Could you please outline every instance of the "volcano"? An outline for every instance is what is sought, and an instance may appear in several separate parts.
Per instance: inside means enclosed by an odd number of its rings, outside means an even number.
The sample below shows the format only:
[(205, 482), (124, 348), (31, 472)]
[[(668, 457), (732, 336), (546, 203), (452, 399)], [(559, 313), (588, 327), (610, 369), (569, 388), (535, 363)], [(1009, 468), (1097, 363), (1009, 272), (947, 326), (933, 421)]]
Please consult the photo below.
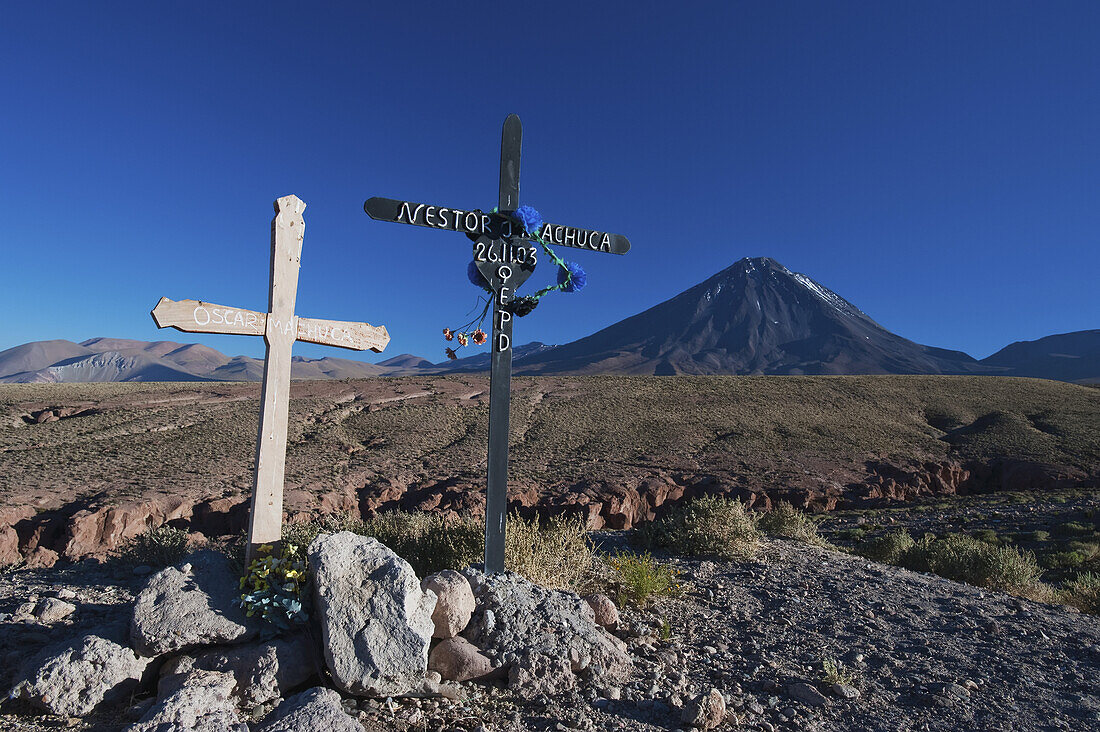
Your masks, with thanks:
[(918, 344), (888, 331), (847, 300), (807, 276), (792, 271), (768, 257), (744, 259), (669, 300), (579, 340), (516, 361), (515, 372), (529, 374), (568, 373), (621, 373), (643, 375), (715, 374), (954, 374), (982, 372), (980, 364), (967, 354)]

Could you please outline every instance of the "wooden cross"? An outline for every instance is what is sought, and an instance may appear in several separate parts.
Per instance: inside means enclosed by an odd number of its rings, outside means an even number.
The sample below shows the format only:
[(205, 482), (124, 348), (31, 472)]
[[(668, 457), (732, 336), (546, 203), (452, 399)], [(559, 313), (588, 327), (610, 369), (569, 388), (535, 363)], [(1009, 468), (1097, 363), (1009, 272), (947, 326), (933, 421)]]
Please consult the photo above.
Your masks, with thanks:
[(268, 312), (258, 312), (193, 300), (174, 301), (162, 297), (151, 313), (158, 328), (171, 327), (190, 333), (211, 333), (264, 336), (266, 350), (252, 499), (247, 541), (247, 555), (250, 560), (259, 545), (279, 543), (281, 536), (282, 502), (293, 341), (298, 340), (356, 350), (383, 351), (390, 338), (385, 327), (359, 323), (300, 318), (294, 315), (294, 310), (305, 224), (302, 214), (306, 204), (293, 194), (275, 200), (276, 214), (272, 222), (270, 291)]
[[(505, 524), (507, 508), (507, 487), (510, 387), (512, 360), (513, 299), (516, 290), (532, 273), (537, 262), (537, 248), (518, 231), (513, 231), (512, 219), (507, 214), (519, 209), (519, 184), (522, 129), (519, 117), (513, 113), (505, 119), (502, 135), (498, 207), (499, 213), (486, 214), (479, 210), (459, 209), (377, 197), (365, 201), (364, 209), (373, 219), (466, 233), (474, 241), (474, 261), (493, 291), (493, 321), (491, 347), (490, 401), (485, 538), (485, 571), (504, 572)], [(546, 243), (625, 255), (631, 244), (626, 237), (612, 233), (545, 223), (538, 234)]]

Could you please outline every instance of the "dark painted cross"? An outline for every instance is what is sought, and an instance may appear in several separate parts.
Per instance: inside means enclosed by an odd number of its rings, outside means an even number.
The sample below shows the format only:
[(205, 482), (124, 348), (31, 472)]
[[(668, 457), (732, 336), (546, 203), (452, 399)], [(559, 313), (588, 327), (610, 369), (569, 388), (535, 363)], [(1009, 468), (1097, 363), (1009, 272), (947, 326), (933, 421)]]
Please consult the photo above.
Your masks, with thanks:
[[(519, 183), (522, 128), (518, 115), (512, 114), (504, 122), (501, 147), (498, 214), (375, 197), (365, 201), (364, 209), (373, 219), (466, 233), (474, 242), (473, 252), (476, 265), (492, 290), (493, 304), (491, 351), (490, 399), (485, 542), (485, 571), (500, 572), (504, 570), (505, 524), (507, 505), (507, 485), (510, 391), (512, 356), (513, 303), (516, 289), (533, 273), (537, 260), (537, 249), (524, 232), (516, 229), (513, 219), (508, 214), (519, 209)], [(624, 255), (631, 246), (626, 237), (605, 232), (545, 223), (537, 233), (545, 243)]]

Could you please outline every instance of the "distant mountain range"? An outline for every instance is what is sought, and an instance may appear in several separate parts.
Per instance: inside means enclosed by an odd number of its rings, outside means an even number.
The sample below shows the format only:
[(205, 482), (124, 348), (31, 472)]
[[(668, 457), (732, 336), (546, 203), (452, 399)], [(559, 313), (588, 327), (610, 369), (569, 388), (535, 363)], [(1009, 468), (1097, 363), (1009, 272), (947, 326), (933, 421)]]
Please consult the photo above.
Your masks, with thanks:
[[(770, 258), (746, 258), (677, 296), (584, 338), (558, 347), (534, 342), (514, 348), (515, 374), (582, 373), (619, 373), (652, 375), (707, 374), (980, 374), (1038, 377), (1083, 383), (1100, 383), (1100, 330), (1086, 330), (1015, 343), (980, 361), (964, 353), (918, 344), (888, 331), (847, 300), (803, 274), (792, 272)], [(79, 343), (62, 340), (32, 342), (0, 352), (0, 382), (29, 383), (109, 381), (259, 381), (262, 377), (263, 361), (243, 356), (229, 357), (207, 346), (163, 341), (150, 342), (110, 338), (95, 338)], [(479, 371), (489, 368), (489, 352), (485, 350), (467, 358), (439, 363), (406, 353), (375, 364), (340, 358), (293, 358), (292, 377), (296, 379), (332, 379)]]

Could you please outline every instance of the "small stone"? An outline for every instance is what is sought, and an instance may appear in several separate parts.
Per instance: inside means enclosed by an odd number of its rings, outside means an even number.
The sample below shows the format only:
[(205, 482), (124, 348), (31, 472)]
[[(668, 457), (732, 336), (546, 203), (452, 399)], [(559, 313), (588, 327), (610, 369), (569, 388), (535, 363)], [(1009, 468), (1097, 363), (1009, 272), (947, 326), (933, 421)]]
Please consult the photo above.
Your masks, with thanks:
[(77, 595), (76, 592), (71, 589), (67, 588), (63, 588), (57, 591), (56, 596), (59, 599), (67, 601), (76, 599)]
[(59, 621), (67, 617), (76, 611), (76, 606), (63, 600), (55, 598), (46, 598), (38, 604), (35, 615), (39, 621), (44, 624), (51, 624)]
[(788, 695), (795, 700), (812, 707), (824, 706), (827, 702), (826, 697), (812, 685), (802, 682), (798, 682), (788, 686), (787, 691)]
[(858, 698), (860, 694), (859, 690), (850, 685), (838, 683), (834, 683), (831, 687), (833, 694), (841, 698), (852, 700)]
[[(285, 700), (268, 715), (257, 728), (257, 732), (363, 732), (364, 727), (345, 710), (345, 705), (338, 693), (330, 689), (322, 687), (315, 687)], [(351, 706), (352, 714), (356, 710), (353, 700)]]
[(435, 672), (444, 679), (461, 682), (481, 678), (492, 673), (493, 668), (488, 658), (475, 646), (463, 637), (458, 636), (440, 641), (429, 653), (428, 666), (431, 672)]
[(715, 728), (724, 721), (726, 712), (725, 700), (720, 692), (716, 689), (711, 689), (709, 692), (691, 700), (685, 705), (680, 718), (685, 724), (707, 730)]
[(602, 627), (609, 629), (613, 629), (618, 626), (620, 619), (619, 613), (614, 603), (610, 598), (603, 594), (598, 593), (589, 595), (583, 598), (593, 610), (595, 622)]
[(938, 683), (929, 685), (930, 690), (935, 694), (954, 699), (965, 701), (970, 699), (970, 693), (968, 689), (963, 686), (953, 683)]

